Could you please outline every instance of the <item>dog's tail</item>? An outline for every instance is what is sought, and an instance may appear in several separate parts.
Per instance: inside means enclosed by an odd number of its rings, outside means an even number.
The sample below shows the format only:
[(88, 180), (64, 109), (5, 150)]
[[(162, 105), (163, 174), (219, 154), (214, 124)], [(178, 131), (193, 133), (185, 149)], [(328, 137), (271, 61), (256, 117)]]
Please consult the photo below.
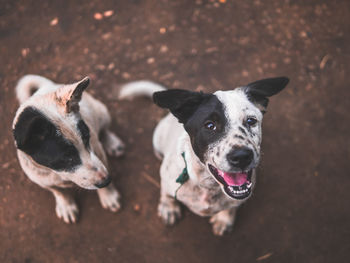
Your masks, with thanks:
[(44, 77), (42, 77), (38, 75), (24, 75), (18, 82), (16, 88), (16, 92), (17, 98), (21, 104), (34, 94), (37, 90), (44, 86), (51, 86), (55, 85), (52, 81)]
[(147, 97), (152, 98), (153, 93), (166, 90), (166, 88), (159, 84), (149, 81), (143, 80), (141, 81), (137, 81), (128, 83), (124, 85), (123, 85), (119, 93), (119, 99), (131, 99), (135, 97), (143, 96)]

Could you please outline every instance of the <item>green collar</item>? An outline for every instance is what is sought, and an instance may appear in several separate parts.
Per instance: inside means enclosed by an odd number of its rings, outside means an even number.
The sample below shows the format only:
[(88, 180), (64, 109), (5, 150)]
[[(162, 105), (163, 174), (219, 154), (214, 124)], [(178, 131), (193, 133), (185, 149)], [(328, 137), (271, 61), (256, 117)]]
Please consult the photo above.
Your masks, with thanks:
[(184, 160), (185, 164), (185, 166), (180, 175), (177, 177), (176, 182), (180, 184), (180, 185), (177, 189), (175, 193), (175, 200), (177, 200), (177, 193), (178, 191), (185, 182), (189, 180), (188, 170), (187, 169), (187, 165), (185, 157), (185, 152), (181, 152), (183, 153), (181, 154)]
[(181, 154), (183, 158), (185, 163), (185, 167), (182, 171), (180, 175), (177, 177), (176, 182), (181, 184), (181, 185), (185, 183), (189, 178), (187, 167), (187, 164), (185, 158), (185, 154), (184, 152)]

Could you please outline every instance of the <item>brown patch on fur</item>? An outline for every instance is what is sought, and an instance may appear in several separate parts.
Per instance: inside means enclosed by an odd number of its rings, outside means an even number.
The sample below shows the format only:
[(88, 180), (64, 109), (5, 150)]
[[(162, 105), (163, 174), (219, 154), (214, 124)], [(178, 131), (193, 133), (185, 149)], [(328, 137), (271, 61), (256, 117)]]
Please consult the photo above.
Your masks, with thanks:
[(65, 108), (65, 112), (67, 113), (74, 112), (78, 112), (79, 110), (79, 103), (82, 98), (82, 94), (89, 84), (89, 77), (88, 79), (87, 77), (82, 80), (76, 83), (68, 85), (65, 85), (59, 88), (55, 93), (56, 97), (56, 101)]
[(76, 104), (80, 101), (76, 102), (77, 101), (72, 101), (72, 96), (75, 87), (73, 86), (75, 84), (71, 85), (68, 85), (60, 87), (55, 93), (55, 99), (58, 105), (63, 107), (66, 114), (74, 110), (75, 112), (79, 111), (79, 104), (78, 106), (74, 105)]

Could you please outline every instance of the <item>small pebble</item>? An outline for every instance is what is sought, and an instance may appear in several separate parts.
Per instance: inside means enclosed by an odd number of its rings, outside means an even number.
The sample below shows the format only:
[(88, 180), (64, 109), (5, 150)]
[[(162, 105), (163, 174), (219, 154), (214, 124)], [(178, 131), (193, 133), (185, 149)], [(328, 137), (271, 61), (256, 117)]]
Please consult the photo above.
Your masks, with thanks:
[(27, 56), (30, 50), (29, 48), (23, 48), (21, 51), (22, 56), (25, 57)]
[(147, 61), (148, 64), (152, 64), (156, 61), (155, 60), (152, 56), (151, 58), (148, 58)]
[(115, 66), (115, 64), (114, 63), (110, 63), (107, 68), (109, 69), (107, 70), (112, 70)]
[(283, 59), (283, 62), (286, 64), (290, 64), (291, 62), (291, 58), (287, 57)]
[(307, 37), (307, 33), (305, 31), (301, 31), (300, 34), (301, 37), (306, 38)]
[(112, 10), (108, 10), (106, 11), (102, 14), (106, 17), (109, 17), (113, 15), (114, 13), (114, 11)]
[(166, 45), (162, 45), (160, 48), (160, 52), (162, 53), (166, 53), (168, 51), (168, 47)]
[(133, 208), (135, 212), (139, 212), (141, 208), (139, 204), (135, 204)]
[(307, 84), (305, 88), (307, 91), (311, 90), (313, 86), (311, 85), (313, 84), (308, 83), (310, 84)]
[(130, 79), (131, 75), (129, 73), (125, 72), (123, 72), (122, 75), (123, 78), (126, 79)]
[(50, 25), (53, 26), (57, 25), (59, 20), (58, 19), (57, 17), (55, 18), (52, 20), (51, 19)]
[(7, 162), (3, 164), (2, 167), (2, 168), (7, 169), (9, 167), (10, 163), (8, 162)]
[(102, 20), (103, 16), (101, 13), (95, 13), (94, 15), (94, 19), (98, 20)]

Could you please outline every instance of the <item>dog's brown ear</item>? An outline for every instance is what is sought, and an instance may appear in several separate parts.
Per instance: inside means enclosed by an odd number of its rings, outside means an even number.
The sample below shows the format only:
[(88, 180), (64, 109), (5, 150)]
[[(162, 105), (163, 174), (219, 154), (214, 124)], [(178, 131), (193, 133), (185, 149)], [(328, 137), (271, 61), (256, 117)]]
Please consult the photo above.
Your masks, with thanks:
[(82, 97), (82, 94), (84, 90), (88, 87), (90, 80), (87, 76), (85, 78), (78, 82), (73, 84), (67, 85), (65, 85), (57, 90), (56, 93), (56, 98), (60, 104), (65, 107), (65, 111), (66, 113), (77, 112), (79, 111), (79, 103)]

